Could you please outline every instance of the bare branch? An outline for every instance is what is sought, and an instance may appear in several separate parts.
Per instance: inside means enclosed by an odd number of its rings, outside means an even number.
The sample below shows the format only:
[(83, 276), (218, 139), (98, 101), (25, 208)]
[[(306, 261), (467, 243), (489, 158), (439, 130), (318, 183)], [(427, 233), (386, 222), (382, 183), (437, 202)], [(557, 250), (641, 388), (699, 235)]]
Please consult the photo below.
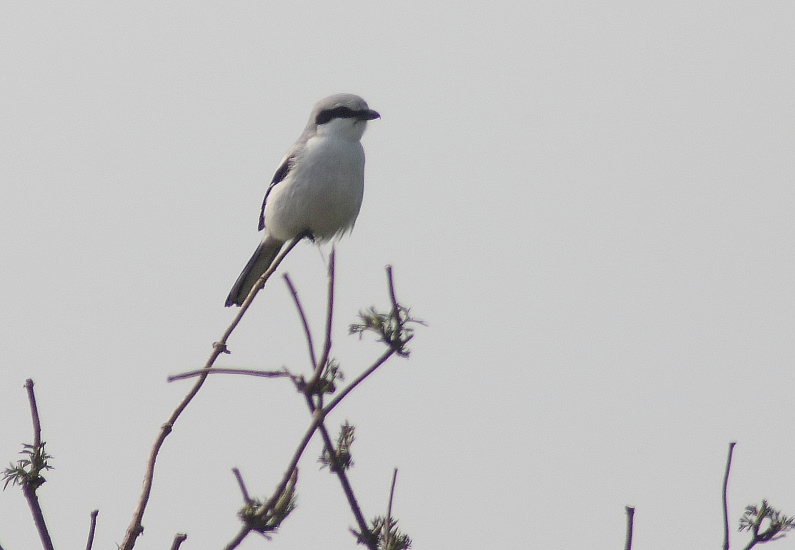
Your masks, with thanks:
[(251, 528), (245, 525), (244, 525), (234, 538), (224, 547), (224, 550), (233, 550), (238, 547), (241, 543), (251, 531)]
[[(371, 533), (368, 525), (361, 511), (361, 509), (356, 499), (346, 473), (345, 468), (337, 467), (331, 470), (337, 475), (360, 530), (360, 536), (364, 538), (363, 542), (372, 550), (377, 550), (377, 542)], [(333, 460), (336, 461), (336, 451), (330, 437), (325, 425), (321, 423), (319, 429), (325, 445), (326, 451)]]
[(400, 307), (396, 298), (396, 294), (394, 289), (393, 270), (392, 265), (387, 265), (386, 267), (390, 297), (393, 307), (393, 311), (397, 312), (400, 308)]
[(374, 372), (396, 352), (395, 350), (390, 348), (383, 353), (371, 366), (362, 373), (323, 408), (323, 416), (327, 415), (332, 410), (358, 385)]
[(29, 457), (19, 461), (16, 466), (5, 470), (4, 475), (6, 487), (9, 482), (20, 485), (27, 501), (43, 546), (47, 550), (53, 550), (53, 545), (36, 492), (45, 481), (40, 472), (51, 468), (48, 463), (49, 457), (44, 449), (45, 444), (41, 439), (41, 428), (34, 390), (34, 383), (32, 379), (27, 379), (24, 387), (27, 391), (31, 412), (34, 435), (34, 444), (24, 446), (22, 453)]
[(724, 479), (722, 495), (724, 524), (724, 550), (729, 550), (730, 546), (729, 524), (727, 495), (728, 483), (731, 465), (732, 455), (736, 442), (730, 442), (729, 447), (727, 460)]
[(315, 369), (317, 364), (314, 349), (313, 340), (307, 318), (301, 304), (297, 291), (292, 282), (289, 276), (286, 272), (283, 277), (291, 293), (305, 332), (310, 360), (313, 370)]
[(398, 471), (398, 468), (394, 468), (392, 481), (390, 491), (390, 495), (389, 497), (387, 513), (388, 517), (391, 517), (391, 513), (394, 495), (394, 493)]
[(205, 376), (211, 374), (223, 374), (246, 375), (251, 376), (272, 378), (285, 377), (292, 378), (292, 375), (284, 369), (277, 371), (267, 371), (248, 369), (224, 368), (215, 367), (208, 371), (205, 368), (174, 375), (168, 377), (167, 381), (170, 382), (200, 376)]
[(226, 343), (229, 337), (241, 320), (257, 293), (290, 251), (296, 246), (300, 239), (294, 239), (276, 258), (266, 272), (260, 277), (239, 309), (236, 315), (218, 342), (213, 343), (213, 350), (204, 367), (205, 372), (201, 374), (191, 389), (178, 405), (161, 429), (148, 457), (142, 492), (131, 522), (119, 550), (132, 550), (138, 537), (143, 530), (142, 521), (151, 491), (154, 476), (154, 472), (157, 456), (165, 440), (170, 433), (176, 421), (201, 388), (216, 360), (220, 354), (227, 352)]
[(175, 536), (171, 549), (172, 550), (178, 550), (181, 545), (187, 538), (187, 534), (181, 533), (177, 533)]
[(322, 370), (322, 367), (328, 359), (332, 344), (331, 335), (333, 316), (335, 281), (335, 275), (336, 253), (333, 247), (329, 258), (328, 275), (328, 299), (325, 341), (322, 359), (319, 365), (315, 367), (317, 377)]
[(233, 468), (232, 471), (235, 476), (239, 486), (245, 502), (248, 503), (252, 500), (249, 495), (243, 480), (240, 472), (238, 468)]
[(332, 328), (334, 296), (335, 274), (335, 250), (332, 248), (329, 260), (328, 273), (328, 297), (325, 338), (324, 345), (321, 357), (314, 365), (314, 372), (307, 386), (313, 388), (318, 382), (322, 374), (324, 368), (329, 359), (332, 343), (331, 334)]
[(625, 546), (625, 550), (631, 550), (632, 544), (634, 517), (635, 507), (625, 506), (625, 510), (627, 515), (627, 524)]
[[(330, 470), (337, 475), (347, 499), (352, 512), (359, 526), (360, 532), (356, 535), (372, 550), (377, 550), (377, 544), (361, 511), (361, 509), (356, 499), (344, 468), (339, 462), (339, 457), (332, 441), (323, 421), (321, 420), (318, 427), (324, 442), (324, 446), (331, 465)], [(312, 398), (311, 389), (305, 387), (305, 397), (309, 410), (313, 415), (319, 410)], [(317, 400), (322, 403), (322, 395), (319, 395)]]
[(269, 500), (264, 503), (260, 508), (259, 513), (263, 514), (274, 507), (278, 499), (284, 492), (287, 487), (301, 457), (318, 426), (324, 418), (322, 409), (317, 409), (313, 415), (313, 421), (307, 430), (297, 448), (279, 485)]
[(86, 550), (92, 550), (95, 532), (98, 514), (98, 510), (93, 510), (90, 515), (90, 526), (86, 546)]
[(30, 508), (41, 540), (45, 550), (54, 550), (53, 544), (49, 533), (46, 524), (41, 507), (39, 503), (38, 498), (35, 492), (35, 488), (31, 488), (27, 485), (23, 487), (23, 493), (28, 502)]
[(386, 517), (386, 521), (384, 523), (384, 532), (383, 537), (385, 550), (390, 548), (390, 540), (392, 525), (392, 507), (398, 469), (394, 468), (389, 498)]
[(34, 383), (32, 379), (27, 379), (24, 387), (26, 388), (29, 400), (30, 407), (34, 432), (34, 439), (33, 446), (38, 448), (41, 444), (41, 428), (38, 410), (35, 397), (34, 389)]

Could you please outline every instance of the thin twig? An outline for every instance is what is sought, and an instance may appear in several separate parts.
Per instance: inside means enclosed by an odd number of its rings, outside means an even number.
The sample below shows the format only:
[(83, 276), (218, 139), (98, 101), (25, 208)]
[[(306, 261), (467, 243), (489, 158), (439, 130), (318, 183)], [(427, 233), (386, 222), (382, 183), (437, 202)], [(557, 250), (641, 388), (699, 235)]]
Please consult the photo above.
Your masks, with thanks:
[(238, 468), (232, 468), (232, 471), (235, 476), (239, 486), (245, 502), (250, 504), (251, 499), (248, 493), (240, 472)]
[(398, 472), (398, 468), (394, 468), (393, 475), (391, 486), (387, 513), (388, 517), (391, 517), (391, 513), (395, 488), (396, 484), (396, 480)]
[(98, 514), (98, 510), (93, 510), (90, 515), (90, 526), (86, 546), (86, 550), (92, 550), (95, 532)]
[(632, 544), (634, 517), (635, 507), (625, 506), (627, 517), (626, 542), (625, 540), (625, 550), (631, 550)]
[(224, 550), (233, 550), (238, 547), (241, 543), (251, 531), (252, 529), (246, 525), (244, 525), (231, 541), (224, 547)]
[(724, 550), (729, 550), (730, 546), (729, 523), (728, 512), (727, 493), (730, 470), (733, 451), (736, 442), (730, 442), (729, 447), (725, 473), (724, 479), (722, 496), (723, 502), (724, 528)]
[[(357, 500), (354, 495), (352, 487), (342, 466), (338, 464), (336, 451), (333, 443), (323, 421), (318, 424), (326, 451), (331, 459), (332, 469), (336, 475), (337, 475), (360, 530), (361, 536), (370, 539), (365, 542), (371, 550), (376, 550), (376, 545), (372, 538), (367, 536), (371, 533)], [(314, 415), (319, 406), (322, 411), (322, 395), (318, 396), (319, 405), (317, 407), (312, 399), (312, 395), (305, 390), (305, 399), (310, 412)]]
[(263, 514), (274, 507), (278, 499), (284, 492), (302, 455), (318, 426), (322, 422), (324, 417), (322, 409), (317, 409), (313, 417), (313, 422), (308, 428), (297, 448), (279, 485), (270, 498), (258, 508), (258, 512)]
[(266, 272), (259, 278), (219, 341), (213, 344), (213, 350), (204, 367), (205, 372), (200, 376), (191, 389), (176, 408), (161, 429), (148, 457), (142, 492), (130, 523), (119, 550), (132, 550), (138, 537), (143, 530), (142, 521), (151, 491), (154, 475), (154, 470), (157, 456), (166, 438), (170, 434), (174, 424), (184, 410), (201, 388), (216, 360), (221, 353), (227, 352), (226, 343), (229, 337), (241, 320), (259, 290), (279, 265), (284, 258), (298, 243), (300, 239), (294, 239), (276, 258)]
[(389, 498), (386, 519), (384, 523), (384, 528), (386, 531), (384, 535), (384, 543), (383, 547), (386, 549), (390, 549), (390, 544), (392, 520), (392, 507), (398, 469), (396, 467), (393, 472), (393, 476), (391, 485)]
[(332, 327), (334, 302), (336, 253), (333, 247), (329, 258), (328, 277), (328, 298), (325, 343), (324, 347), (322, 360), (319, 365), (316, 365), (316, 373), (319, 375), (329, 356), (332, 345), (331, 335)]
[[(408, 311), (398, 303), (394, 287), (393, 269), (391, 265), (386, 265), (389, 292), (392, 305), (392, 317), (394, 318), (401, 328), (410, 322), (417, 322), (421, 324), (425, 324), (421, 321), (412, 319), (407, 315)], [(408, 357), (408, 352), (405, 346), (411, 338), (410, 336), (401, 342), (400, 343), (400, 348), (396, 350), (399, 355), (403, 357)], [(406, 319), (403, 318), (402, 313), (406, 313)], [(394, 346), (395, 342), (390, 343)]]
[[(376, 550), (377, 547), (376, 542), (370, 535), (370, 529), (361, 511), (361, 509), (356, 499), (351, 485), (344, 469), (338, 464), (334, 469), (334, 473), (337, 475), (347, 499), (352, 512), (360, 529), (361, 536), (368, 538), (363, 542), (372, 550)], [(337, 458), (333, 443), (324, 424), (322, 422), (319, 427), (326, 449), (330, 457), (334, 457), (332, 464), (335, 464)]]
[(283, 276), (289, 289), (294, 301), (300, 317), (304, 330), (306, 336), (308, 349), (313, 371), (317, 364), (314, 349), (313, 340), (307, 318), (301, 304), (297, 291), (292, 282), (289, 276), (286, 272)]
[[(31, 510), (43, 547), (47, 550), (53, 550), (53, 545), (36, 492), (44, 479), (37, 475), (35, 480), (23, 482), (22, 485), (23, 493)], [(32, 379), (27, 379), (25, 385), (28, 395), (31, 412), (34, 434), (34, 443), (32, 449), (34, 456), (41, 452), (41, 428), (38, 410), (35, 397), (34, 389), (34, 383)], [(35, 466), (31, 464), (32, 469)]]
[(26, 388), (29, 400), (30, 407), (34, 432), (34, 441), (33, 445), (35, 449), (41, 446), (41, 428), (39, 415), (34, 392), (34, 383), (32, 379), (27, 379), (24, 387)]
[(171, 382), (198, 376), (203, 376), (209, 374), (223, 374), (246, 375), (251, 376), (272, 378), (283, 377), (292, 377), (291, 374), (283, 369), (278, 371), (267, 371), (248, 369), (226, 368), (215, 367), (208, 371), (205, 368), (174, 375), (168, 377), (167, 381)]
[(387, 265), (386, 268), (388, 280), (388, 286), (391, 300), (394, 312), (397, 313), (400, 308), (396, 296), (394, 288), (393, 269), (391, 265)]
[(187, 538), (187, 534), (183, 533), (177, 533), (175, 536), (171, 549), (172, 550), (178, 550), (181, 545)]
[(395, 353), (396, 353), (394, 349), (390, 348), (383, 353), (369, 368), (362, 373), (352, 382), (338, 394), (323, 409), (325, 416), (332, 410), (359, 384), (374, 372)]
[(329, 281), (328, 288), (328, 297), (325, 338), (323, 351), (319, 361), (314, 364), (314, 371), (311, 379), (307, 386), (314, 387), (317, 383), (322, 375), (323, 369), (328, 361), (332, 344), (331, 334), (332, 328), (334, 296), (335, 274), (335, 250), (333, 247), (329, 257), (328, 276)]

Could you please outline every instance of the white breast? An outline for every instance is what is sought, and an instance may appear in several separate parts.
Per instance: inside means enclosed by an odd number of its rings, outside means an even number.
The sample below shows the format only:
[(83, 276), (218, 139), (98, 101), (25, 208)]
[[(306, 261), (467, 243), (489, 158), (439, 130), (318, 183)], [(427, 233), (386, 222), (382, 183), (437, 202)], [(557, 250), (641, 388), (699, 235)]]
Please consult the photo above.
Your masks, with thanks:
[(327, 240), (352, 228), (360, 208), (363, 195), (364, 151), (359, 141), (326, 133), (311, 138), (294, 162), (293, 168), (285, 179), (274, 187), (269, 196), (265, 210), (265, 226), (270, 235), (280, 240), (289, 240), (309, 231), (319, 240)]

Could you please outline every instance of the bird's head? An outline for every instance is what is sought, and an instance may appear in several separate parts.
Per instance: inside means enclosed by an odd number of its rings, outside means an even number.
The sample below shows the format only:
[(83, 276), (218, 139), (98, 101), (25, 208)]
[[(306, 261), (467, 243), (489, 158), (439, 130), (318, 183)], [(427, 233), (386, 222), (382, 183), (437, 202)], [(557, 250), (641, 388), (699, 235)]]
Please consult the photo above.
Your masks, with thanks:
[(360, 140), (366, 128), (367, 122), (380, 117), (379, 113), (369, 108), (365, 100), (354, 94), (336, 94), (325, 98), (316, 103), (311, 114), (309, 124), (315, 124), (318, 134), (332, 134), (354, 140)]

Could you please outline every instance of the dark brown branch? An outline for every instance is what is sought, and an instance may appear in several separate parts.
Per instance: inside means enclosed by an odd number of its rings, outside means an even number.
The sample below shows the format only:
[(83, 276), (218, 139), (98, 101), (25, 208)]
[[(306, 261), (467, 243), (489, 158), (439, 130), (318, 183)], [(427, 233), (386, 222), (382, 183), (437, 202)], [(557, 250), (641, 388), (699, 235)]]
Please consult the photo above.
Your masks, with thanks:
[(34, 383), (32, 379), (27, 379), (24, 387), (26, 388), (29, 400), (31, 412), (34, 434), (34, 440), (33, 445), (35, 449), (41, 446), (41, 428), (38, 410), (35, 397), (34, 389)]
[(393, 472), (393, 476), (390, 490), (390, 494), (388, 503), (387, 516), (391, 518), (391, 513), (395, 488), (396, 484), (396, 480), (398, 472), (398, 468), (395, 468)]
[(187, 534), (181, 533), (177, 533), (175, 536), (171, 549), (172, 550), (178, 550), (181, 545), (187, 538)]
[(167, 381), (171, 382), (198, 376), (205, 376), (209, 374), (230, 374), (272, 378), (283, 377), (292, 378), (291, 374), (283, 369), (278, 371), (266, 371), (249, 369), (223, 368), (215, 367), (208, 371), (205, 368), (174, 375), (168, 377)]
[(47, 550), (53, 550), (53, 545), (36, 492), (38, 488), (44, 481), (40, 476), (38, 471), (39, 465), (35, 464), (36, 461), (35, 457), (42, 453), (41, 430), (39, 415), (34, 392), (34, 383), (32, 379), (27, 379), (25, 385), (28, 395), (31, 412), (34, 434), (34, 441), (32, 449), (31, 462), (31, 473), (36, 474), (29, 479), (22, 482), (23, 493), (31, 510), (43, 547)]
[(383, 353), (369, 368), (362, 373), (323, 408), (323, 416), (327, 415), (332, 410), (359, 384), (374, 372), (396, 352), (394, 349), (390, 348)]
[(313, 421), (307, 430), (297, 448), (279, 485), (269, 500), (262, 504), (258, 510), (258, 512), (263, 514), (274, 507), (278, 499), (284, 492), (303, 453), (317, 428), (324, 418), (323, 411), (318, 408), (313, 416)]
[(233, 550), (238, 547), (241, 543), (252, 530), (248, 526), (244, 525), (238, 533), (224, 548), (224, 550)]
[(90, 526), (86, 546), (86, 550), (92, 550), (95, 532), (98, 514), (98, 510), (93, 510), (90, 515)]
[(729, 550), (730, 546), (729, 524), (727, 496), (728, 483), (731, 465), (733, 450), (737, 442), (730, 442), (729, 447), (725, 473), (722, 494), (724, 526), (724, 550)]
[(236, 327), (249, 307), (257, 293), (290, 251), (296, 246), (300, 239), (294, 239), (276, 258), (266, 272), (259, 278), (219, 341), (213, 344), (213, 350), (204, 367), (204, 371), (162, 427), (148, 457), (142, 492), (131, 522), (119, 550), (132, 550), (138, 537), (143, 530), (142, 521), (151, 491), (154, 476), (154, 472), (157, 456), (165, 440), (170, 433), (176, 421), (201, 388), (216, 360), (221, 353), (227, 352), (226, 343), (229, 337)]
[(396, 294), (394, 288), (393, 271), (391, 265), (387, 265), (386, 268), (388, 280), (388, 285), (390, 297), (395, 315), (401, 309), (396, 298)]
[(314, 346), (310, 328), (308, 322), (307, 318), (301, 304), (297, 291), (292, 282), (289, 276), (286, 272), (283, 276), (292, 296), (302, 323), (307, 341), (308, 350), (313, 370), (314, 370), (317, 364), (314, 350)]
[(319, 361), (314, 364), (314, 371), (312, 377), (307, 385), (311, 388), (317, 384), (328, 361), (332, 344), (331, 334), (332, 328), (334, 296), (335, 274), (335, 250), (332, 248), (329, 260), (328, 273), (329, 284), (328, 285), (328, 297), (325, 338), (323, 351)]
[(239, 486), (245, 502), (250, 504), (251, 500), (246, 487), (242, 478), (242, 476), (238, 468), (233, 468), (232, 471), (235, 476)]
[[(343, 467), (339, 462), (336, 450), (324, 423), (322, 422), (317, 426), (324, 442), (324, 446), (333, 466), (332, 470), (337, 475), (355, 518), (359, 527), (361, 536), (369, 539), (363, 542), (372, 550), (376, 550), (376, 543), (370, 535), (370, 530), (358, 504), (347, 476)], [(305, 398), (310, 412), (314, 414), (317, 409), (310, 393), (305, 393)]]
[(627, 524), (625, 546), (625, 550), (631, 550), (632, 544), (634, 517), (635, 507), (625, 506), (625, 510), (627, 515)]
[(392, 507), (398, 469), (396, 467), (393, 472), (393, 476), (391, 485), (386, 518), (384, 525), (385, 532), (383, 536), (384, 543), (383, 547), (387, 549), (390, 548), (390, 542), (392, 523)]
[(324, 424), (322, 422), (319, 427), (327, 453), (332, 459), (332, 464), (337, 464), (333, 469), (340, 482), (347, 499), (352, 512), (360, 529), (360, 536), (366, 538), (362, 541), (372, 550), (377, 550), (377, 544), (361, 511), (361, 509), (356, 499), (344, 468), (338, 464), (336, 451), (334, 445)]
[(54, 550), (53, 544), (44, 519), (42, 510), (36, 494), (36, 489), (27, 484), (23, 485), (23, 493), (30, 507), (43, 547), (47, 550)]

